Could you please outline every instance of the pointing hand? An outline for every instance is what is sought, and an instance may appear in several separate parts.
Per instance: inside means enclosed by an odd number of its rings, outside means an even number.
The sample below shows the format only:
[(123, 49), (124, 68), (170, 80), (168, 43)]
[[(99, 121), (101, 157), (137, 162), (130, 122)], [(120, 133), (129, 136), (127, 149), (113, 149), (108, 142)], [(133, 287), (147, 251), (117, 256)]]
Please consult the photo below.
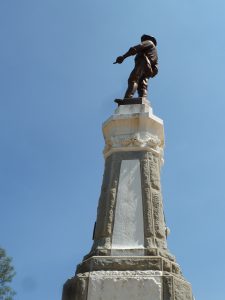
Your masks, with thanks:
[(118, 64), (116, 63), (121, 64), (122, 63), (124, 59), (123, 56), (118, 56), (116, 60), (113, 64)]

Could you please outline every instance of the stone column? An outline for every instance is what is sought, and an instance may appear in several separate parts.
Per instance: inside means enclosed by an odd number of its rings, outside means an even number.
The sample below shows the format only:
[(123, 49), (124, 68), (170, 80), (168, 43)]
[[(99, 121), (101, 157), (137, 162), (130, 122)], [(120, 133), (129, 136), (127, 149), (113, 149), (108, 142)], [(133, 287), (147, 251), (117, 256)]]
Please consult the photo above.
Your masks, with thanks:
[(105, 141), (104, 155), (105, 159), (105, 167), (97, 214), (96, 224), (93, 236), (94, 241), (91, 251), (77, 267), (76, 276), (64, 284), (63, 300), (77, 299), (82, 300), (112, 300), (138, 299), (147, 300), (192, 300), (192, 293), (190, 284), (183, 277), (178, 264), (168, 250), (166, 240), (168, 231), (165, 222), (160, 180), (160, 169), (163, 163), (164, 137), (163, 121), (154, 115), (148, 101), (141, 98), (132, 102), (124, 100), (114, 113), (103, 125), (103, 133)]

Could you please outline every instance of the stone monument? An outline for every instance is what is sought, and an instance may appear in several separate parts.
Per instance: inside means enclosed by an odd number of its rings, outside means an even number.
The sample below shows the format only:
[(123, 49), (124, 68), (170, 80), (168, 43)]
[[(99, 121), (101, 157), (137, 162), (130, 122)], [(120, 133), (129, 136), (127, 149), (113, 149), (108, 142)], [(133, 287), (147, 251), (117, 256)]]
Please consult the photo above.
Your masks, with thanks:
[(160, 169), (163, 163), (164, 137), (163, 121), (153, 114), (151, 106), (145, 98), (136, 98), (117, 101), (118, 107), (112, 115), (103, 125), (103, 131), (105, 142), (104, 154), (105, 160), (105, 167), (101, 192), (98, 206), (96, 223), (93, 236), (93, 245), (91, 250), (77, 267), (75, 276), (64, 284), (62, 300), (189, 300), (193, 300), (191, 285), (185, 280), (174, 257), (167, 248), (167, 239), (168, 229), (165, 224), (160, 179)]
[[(130, 48), (124, 55), (117, 57), (115, 63), (121, 64), (127, 57), (135, 55), (135, 66), (128, 79), (128, 87), (123, 100), (114, 100), (119, 106), (112, 115), (103, 125), (103, 133), (105, 141), (104, 155), (105, 159), (105, 167), (101, 192), (98, 206), (96, 222), (93, 237), (94, 242), (90, 252), (77, 267), (75, 276), (64, 284), (62, 300), (193, 300), (191, 285), (185, 280), (177, 263), (174, 256), (170, 253), (167, 247), (167, 236), (170, 230), (166, 227), (164, 214), (160, 180), (160, 169), (163, 163), (164, 139), (164, 130), (163, 121), (154, 115), (147, 97), (148, 80), (158, 74), (158, 59), (156, 47), (157, 43), (154, 37), (145, 34), (141, 38), (141, 44)], [(132, 98), (137, 90), (139, 98)]]

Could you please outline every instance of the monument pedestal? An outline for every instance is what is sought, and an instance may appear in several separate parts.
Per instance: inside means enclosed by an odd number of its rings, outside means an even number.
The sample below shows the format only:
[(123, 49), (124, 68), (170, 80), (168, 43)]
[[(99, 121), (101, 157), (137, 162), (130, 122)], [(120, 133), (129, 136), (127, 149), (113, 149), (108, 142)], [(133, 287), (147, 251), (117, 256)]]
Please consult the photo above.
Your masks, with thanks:
[(148, 300), (193, 300), (191, 287), (189, 283), (185, 281), (182, 277), (175, 276), (168, 272), (148, 270), (149, 271), (102, 271), (83, 273), (79, 273), (73, 278), (67, 281), (64, 286), (64, 299), (69, 300)]
[(95, 229), (93, 246), (89, 254), (85, 256), (83, 262), (78, 265), (75, 277), (65, 283), (63, 293), (63, 300), (155, 300), (192, 300), (193, 298), (190, 284), (182, 276), (179, 265), (175, 262), (175, 257), (169, 253), (166, 240), (168, 232), (165, 222), (160, 181), (160, 169), (163, 163), (164, 135), (163, 121), (152, 114), (152, 110), (146, 99), (139, 99), (132, 103), (118, 102), (118, 107), (115, 112), (103, 125), (103, 131), (105, 142), (104, 154), (105, 158), (105, 167)]

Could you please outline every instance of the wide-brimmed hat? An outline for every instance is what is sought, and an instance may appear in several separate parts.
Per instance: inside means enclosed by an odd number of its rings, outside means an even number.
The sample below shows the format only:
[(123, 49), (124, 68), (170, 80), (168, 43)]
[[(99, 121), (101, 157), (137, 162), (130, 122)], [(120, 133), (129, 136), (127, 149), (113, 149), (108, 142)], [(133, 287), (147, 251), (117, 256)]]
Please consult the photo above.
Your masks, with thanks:
[(155, 37), (148, 35), (145, 34), (141, 36), (141, 40), (150, 40), (155, 44), (153, 45), (157, 46), (157, 41)]

